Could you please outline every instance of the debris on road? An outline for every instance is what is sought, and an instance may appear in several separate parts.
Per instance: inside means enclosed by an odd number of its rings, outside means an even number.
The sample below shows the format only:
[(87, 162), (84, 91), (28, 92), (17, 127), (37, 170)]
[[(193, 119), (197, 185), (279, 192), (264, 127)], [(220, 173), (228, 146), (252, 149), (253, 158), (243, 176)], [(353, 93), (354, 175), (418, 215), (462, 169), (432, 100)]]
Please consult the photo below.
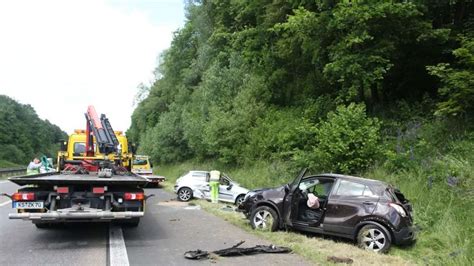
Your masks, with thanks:
[(327, 259), (327, 261), (334, 263), (340, 263), (351, 264), (353, 263), (353, 259), (349, 258), (341, 257), (332, 256), (328, 256)]
[(246, 241), (242, 241), (237, 244), (229, 248), (218, 250), (211, 252), (200, 250), (199, 249), (194, 251), (188, 251), (184, 253), (184, 257), (188, 259), (192, 259), (196, 260), (203, 259), (209, 259), (212, 255), (216, 255), (224, 257), (236, 256), (249, 255), (260, 253), (290, 253), (292, 250), (286, 247), (279, 247), (272, 245), (257, 245), (253, 247), (245, 248), (238, 248)]

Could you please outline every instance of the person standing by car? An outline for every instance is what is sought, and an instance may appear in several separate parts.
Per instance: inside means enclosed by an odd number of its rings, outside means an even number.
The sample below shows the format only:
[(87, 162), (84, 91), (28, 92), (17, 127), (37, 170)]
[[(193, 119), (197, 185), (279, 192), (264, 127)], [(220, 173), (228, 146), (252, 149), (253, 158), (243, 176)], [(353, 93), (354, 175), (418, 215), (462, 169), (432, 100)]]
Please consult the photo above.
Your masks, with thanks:
[(214, 170), (212, 171), (210, 171), (210, 182), (209, 182), (211, 193), (211, 202), (214, 203), (218, 203), (219, 187), (219, 182), (221, 175), (220, 171)]

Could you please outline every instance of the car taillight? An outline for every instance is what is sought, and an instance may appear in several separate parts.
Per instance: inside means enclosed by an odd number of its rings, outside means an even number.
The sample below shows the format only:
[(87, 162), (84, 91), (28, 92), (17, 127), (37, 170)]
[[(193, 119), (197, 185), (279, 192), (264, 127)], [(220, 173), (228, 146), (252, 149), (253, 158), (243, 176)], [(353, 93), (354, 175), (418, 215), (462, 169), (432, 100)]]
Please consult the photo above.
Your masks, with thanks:
[(389, 203), (389, 207), (390, 206), (396, 210), (402, 217), (406, 217), (407, 214), (406, 213), (402, 206), (399, 205), (395, 203), (390, 202), (392, 203)]
[(144, 194), (142, 193), (125, 193), (124, 196), (124, 200), (143, 200), (144, 198)]
[(33, 193), (24, 193), (18, 192), (20, 193), (14, 193), (12, 196), (12, 200), (15, 201), (30, 201), (35, 200), (35, 194)]

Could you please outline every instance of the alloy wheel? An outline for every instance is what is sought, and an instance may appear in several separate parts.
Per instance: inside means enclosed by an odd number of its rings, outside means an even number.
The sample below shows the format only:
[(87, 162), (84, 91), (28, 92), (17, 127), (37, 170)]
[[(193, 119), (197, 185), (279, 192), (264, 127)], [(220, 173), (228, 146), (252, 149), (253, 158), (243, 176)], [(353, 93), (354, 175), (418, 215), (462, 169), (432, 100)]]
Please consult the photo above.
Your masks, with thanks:
[(373, 228), (364, 232), (362, 236), (362, 242), (365, 248), (365, 249), (370, 250), (376, 252), (378, 252), (384, 248), (386, 244), (386, 238), (383, 232), (377, 229)]
[(270, 212), (266, 210), (260, 210), (255, 214), (254, 219), (253, 221), (256, 228), (260, 229), (264, 229), (271, 228), (273, 223), (273, 218)]
[(190, 200), (191, 196), (191, 192), (190, 190), (185, 188), (186, 189), (181, 189), (179, 192), (179, 196), (180, 200), (185, 201), (186, 201)]

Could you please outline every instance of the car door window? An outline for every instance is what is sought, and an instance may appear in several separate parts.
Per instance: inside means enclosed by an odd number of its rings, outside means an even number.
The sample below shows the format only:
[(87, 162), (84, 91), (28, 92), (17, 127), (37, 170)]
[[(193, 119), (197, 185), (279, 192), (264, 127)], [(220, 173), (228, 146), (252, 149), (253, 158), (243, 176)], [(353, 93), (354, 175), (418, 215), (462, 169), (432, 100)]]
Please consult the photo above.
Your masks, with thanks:
[(225, 177), (221, 177), (219, 181), (220, 183), (220, 185), (227, 186), (231, 185), (230, 184), (230, 181), (226, 178)]
[(195, 181), (202, 182), (206, 182), (207, 176), (205, 172), (196, 172), (192, 174), (192, 176)]
[(320, 178), (311, 178), (313, 179), (308, 179), (301, 182), (299, 186), (299, 189), (304, 192), (308, 193), (312, 193), (320, 198), (327, 198), (331, 190), (333, 184), (333, 180), (332, 179)]
[(341, 180), (338, 188), (335, 194), (335, 195), (340, 196), (361, 196), (372, 197), (377, 196), (371, 191), (370, 187), (367, 186), (363, 184), (358, 183), (345, 180)]

